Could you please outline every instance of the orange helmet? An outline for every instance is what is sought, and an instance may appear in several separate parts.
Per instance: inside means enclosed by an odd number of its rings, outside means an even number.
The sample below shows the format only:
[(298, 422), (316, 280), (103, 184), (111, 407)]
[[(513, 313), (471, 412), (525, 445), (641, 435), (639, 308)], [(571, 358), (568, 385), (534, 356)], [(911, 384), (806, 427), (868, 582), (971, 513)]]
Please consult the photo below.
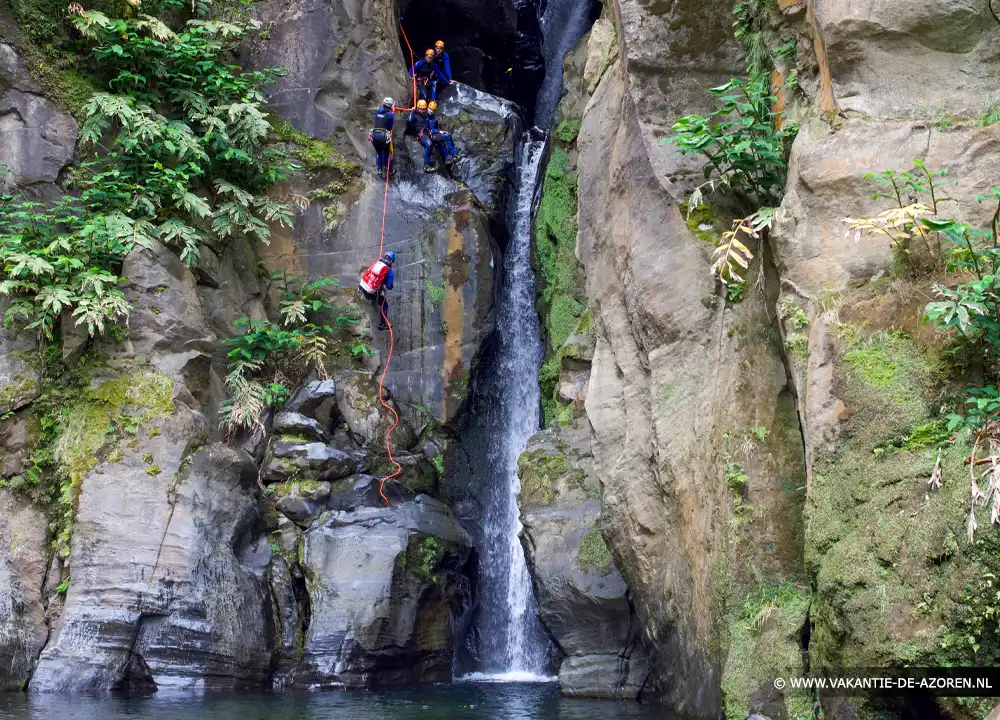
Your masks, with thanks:
[(435, 54), (434, 50), (429, 48), (425, 51), (425, 57), (429, 58), (433, 58)]
[(443, 41), (439, 40), (437, 42), (436, 40), (434, 47), (437, 49), (444, 49), (444, 45)]
[(435, 112), (439, 104), (435, 101), (430, 101), (427, 105), (428, 109), (433, 112), (434, 110)]
[(422, 100), (418, 100), (416, 105), (417, 109), (427, 109), (428, 105), (426, 100), (420, 99)]

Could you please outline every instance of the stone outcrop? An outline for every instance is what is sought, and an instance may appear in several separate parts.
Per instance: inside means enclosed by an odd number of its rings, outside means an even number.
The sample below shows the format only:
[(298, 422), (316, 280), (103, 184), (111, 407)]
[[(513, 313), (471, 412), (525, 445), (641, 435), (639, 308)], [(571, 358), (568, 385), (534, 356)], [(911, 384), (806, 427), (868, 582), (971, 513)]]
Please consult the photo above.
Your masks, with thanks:
[(33, 198), (47, 198), (59, 192), (54, 183), (74, 158), (78, 128), (73, 118), (45, 95), (42, 89), (31, 76), (23, 58), (16, 51), (13, 42), (16, 31), (9, 9), (4, 8), (0, 15), (0, 147), (4, 148), (4, 172), (0, 177), (0, 187), (4, 192), (19, 191)]
[(0, 691), (23, 689), (48, 636), (43, 599), (43, 589), (48, 565), (47, 550), (47, 519), (39, 510), (17, 499), (9, 491), (3, 490), (0, 494)]
[[(424, 495), (388, 506), (366, 492), (362, 497), (373, 502), (324, 513), (303, 535), (300, 563), (309, 589), (310, 618), (301, 649), (301, 661), (294, 674), (295, 684), (311, 686), (362, 687), (374, 685), (451, 681), (455, 640), (464, 630), (473, 603), (466, 565), (472, 551), (472, 540), (442, 503)], [(368, 479), (365, 483), (378, 487), (377, 479)]]
[(525, 552), (533, 579), (540, 618), (562, 656), (559, 668), (559, 682), (563, 693), (570, 696), (620, 699), (637, 697), (647, 679), (648, 663), (639, 622), (631, 605), (627, 588), (606, 546), (600, 530), (601, 490), (590, 455), (590, 431), (585, 421), (534, 435), (518, 462), (522, 487), (519, 500)]

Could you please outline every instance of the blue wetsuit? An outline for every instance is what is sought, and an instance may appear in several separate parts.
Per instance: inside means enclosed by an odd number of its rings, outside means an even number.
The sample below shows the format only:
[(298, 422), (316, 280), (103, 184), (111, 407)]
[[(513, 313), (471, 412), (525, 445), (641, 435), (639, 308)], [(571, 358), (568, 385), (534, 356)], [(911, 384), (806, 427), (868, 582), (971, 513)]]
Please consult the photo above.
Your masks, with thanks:
[(375, 114), (373, 127), (370, 133), (370, 139), (376, 151), (376, 165), (378, 171), (382, 171), (383, 167), (389, 167), (392, 150), (392, 132), (394, 120), (394, 115), (391, 110), (381, 106)]
[[(384, 292), (380, 292), (379, 295), (381, 301), (380, 306), (380, 312), (379, 325), (378, 329), (383, 330), (385, 329), (389, 314), (389, 305)], [(389, 268), (383, 286), (384, 290), (392, 290), (394, 283), (394, 272), (391, 266)]]
[(425, 168), (431, 165), (431, 157), (433, 146), (432, 142), (431, 121), (431, 116), (426, 112), (422, 113), (414, 109), (410, 114), (408, 121), (413, 130), (418, 141), (424, 148), (424, 164)]
[(435, 61), (439, 66), (443, 67), (443, 75), (446, 83), (450, 83), (453, 79), (450, 64), (450, 60), (448, 54), (444, 52), (440, 54), (435, 54)]
[(427, 113), (430, 121), (431, 138), (433, 143), (438, 144), (442, 147), (442, 155), (447, 160), (449, 156), (457, 155), (457, 150), (455, 146), (450, 133), (440, 128), (439, 123), (433, 113)]
[[(419, 90), (420, 99), (429, 100), (436, 100), (436, 93), (439, 80), (446, 83), (449, 82), (433, 60), (429, 62), (425, 59), (421, 59), (415, 63), (409, 71), (410, 77), (415, 76), (418, 81), (417, 85)], [(430, 98), (426, 97), (429, 90)]]

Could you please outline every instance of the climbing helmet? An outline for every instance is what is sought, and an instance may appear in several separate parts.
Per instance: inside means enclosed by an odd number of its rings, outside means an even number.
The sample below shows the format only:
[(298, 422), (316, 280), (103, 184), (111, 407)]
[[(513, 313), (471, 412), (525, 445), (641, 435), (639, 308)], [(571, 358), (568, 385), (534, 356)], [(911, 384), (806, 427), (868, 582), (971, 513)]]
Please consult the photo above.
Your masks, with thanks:
[(387, 97), (383, 99), (382, 104), (384, 107), (388, 107), (390, 108), (393, 106), (394, 102), (392, 98), (391, 97)]
[(419, 100), (418, 100), (416, 105), (417, 109), (427, 109), (428, 105), (426, 100), (421, 99)]
[(444, 50), (444, 45), (443, 41), (439, 40), (435, 42), (435, 48)]
[(396, 256), (393, 251), (388, 251), (383, 258), (391, 264), (395, 262)]
[(433, 59), (435, 55), (435, 53), (433, 49), (428, 48), (425, 52), (425, 58), (429, 59)]
[(438, 108), (438, 103), (435, 101), (430, 101), (427, 106), (430, 111), (433, 112)]

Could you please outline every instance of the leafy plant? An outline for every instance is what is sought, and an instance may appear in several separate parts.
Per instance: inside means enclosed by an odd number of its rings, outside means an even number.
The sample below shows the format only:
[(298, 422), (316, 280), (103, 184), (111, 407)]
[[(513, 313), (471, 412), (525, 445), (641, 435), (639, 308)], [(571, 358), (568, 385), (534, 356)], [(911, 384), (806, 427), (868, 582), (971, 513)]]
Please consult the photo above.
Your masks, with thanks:
[[(786, 160), (782, 143), (783, 132), (776, 128), (775, 120), (780, 114), (773, 111), (775, 101), (764, 78), (746, 80), (736, 79), (709, 90), (717, 107), (709, 116), (692, 115), (681, 118), (672, 127), (676, 134), (667, 141), (674, 143), (683, 154), (701, 154), (708, 160), (704, 169), (706, 180), (717, 180), (717, 187), (732, 195), (747, 216), (763, 206), (778, 206), (783, 195), (786, 177)], [(701, 203), (697, 195), (688, 200), (689, 207)]]
[[(278, 292), (281, 323), (240, 317), (233, 325), (245, 331), (221, 341), (226, 348), (230, 363), (225, 381), (231, 397), (220, 407), (220, 423), (228, 432), (259, 427), (262, 414), (269, 407), (280, 408), (289, 398), (290, 390), (310, 369), (326, 378), (327, 337), (334, 332), (334, 327), (314, 321), (317, 313), (336, 310), (319, 292), (324, 287), (336, 285), (336, 281), (326, 278), (306, 282), (292, 274), (281, 272), (274, 276), (280, 283)], [(352, 321), (346, 315), (338, 315), (336, 324), (342, 326)]]
[[(75, 196), (44, 203), (29, 202), (22, 197), (3, 197), (0, 212), (0, 292), (12, 299), (5, 321), (23, 320), (44, 338), (51, 338), (55, 322), (66, 311), (92, 335), (129, 313), (129, 304), (118, 286), (123, 256), (156, 240), (175, 248), (186, 264), (195, 265), (203, 241), (245, 235), (267, 243), (270, 233), (269, 223), (290, 223), (291, 208), (267, 195), (269, 187), (283, 178), (290, 165), (283, 152), (266, 144), (271, 127), (263, 111), (263, 87), (282, 73), (274, 69), (243, 73), (230, 57), (251, 25), (193, 18), (176, 30), (152, 14), (128, 12), (119, 19), (71, 3), (69, 20), (97, 61), (96, 79), (104, 86), (81, 107), (80, 151), (83, 161), (70, 177)], [(180, 0), (154, 0), (146, 8), (168, 19), (187, 6)], [(193, 11), (204, 11), (207, 6), (196, 4)]]

